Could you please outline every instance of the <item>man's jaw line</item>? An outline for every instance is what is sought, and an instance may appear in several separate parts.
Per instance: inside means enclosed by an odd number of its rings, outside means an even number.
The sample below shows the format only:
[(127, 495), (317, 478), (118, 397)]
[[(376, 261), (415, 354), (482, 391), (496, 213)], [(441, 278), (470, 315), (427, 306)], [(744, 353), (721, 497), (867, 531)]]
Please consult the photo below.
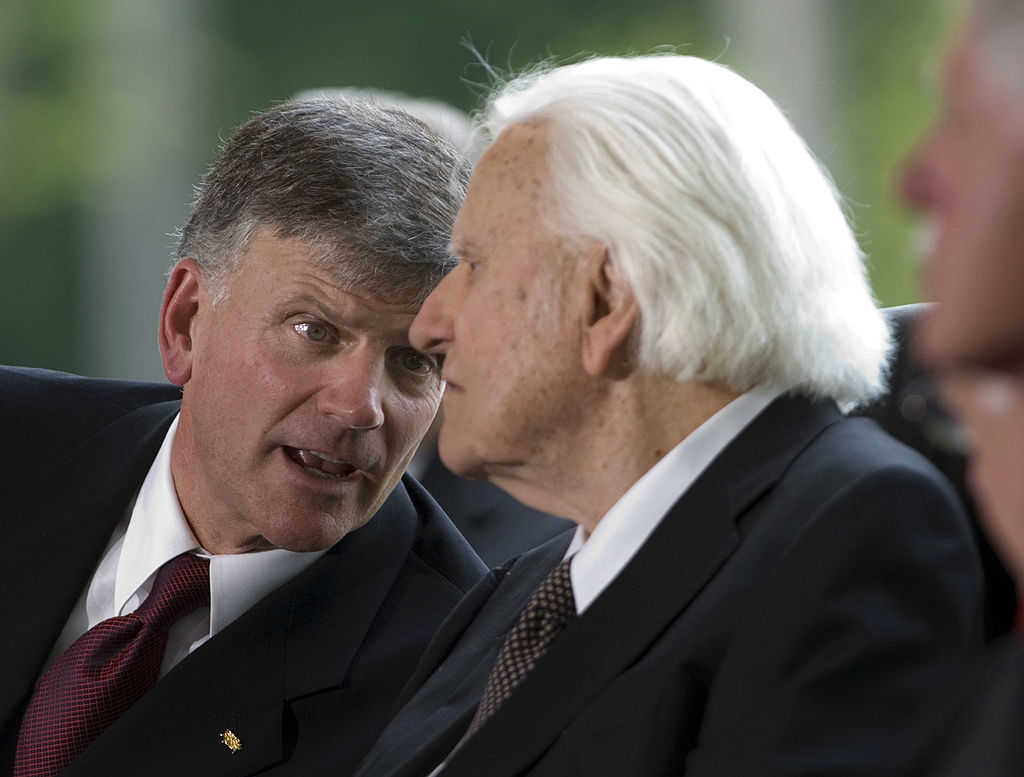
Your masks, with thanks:
[(472, 480), (487, 481), (529, 507), (590, 527), (596, 525), (598, 516), (573, 499), (577, 494), (563, 490), (546, 480), (547, 468), (536, 464), (525, 457), (511, 457), (506, 459), (476, 463), (473, 467), (451, 470), (461, 477)]

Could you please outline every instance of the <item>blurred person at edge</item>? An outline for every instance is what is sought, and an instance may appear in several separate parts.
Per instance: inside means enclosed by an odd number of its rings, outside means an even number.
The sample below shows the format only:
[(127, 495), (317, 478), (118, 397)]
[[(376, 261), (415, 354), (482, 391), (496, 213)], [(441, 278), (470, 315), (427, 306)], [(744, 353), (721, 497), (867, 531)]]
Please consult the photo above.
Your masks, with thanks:
[(909, 159), (901, 182), (906, 200), (925, 216), (929, 241), (924, 273), (925, 294), (938, 303), (923, 320), (915, 339), (921, 357), (946, 376), (946, 388), (951, 404), (972, 430), (976, 441), (971, 475), (994, 537), (1003, 549), (1006, 562), (1019, 581), (1024, 581), (1024, 490), (1018, 491), (1015, 461), (1024, 450), (1019, 417), (1024, 365), (1024, 3), (1020, 0), (979, 0), (958, 31), (945, 60), (942, 81), (945, 102), (938, 122)]
[[(542, 543), (571, 526), (570, 522), (528, 507), (486, 480), (459, 477), (446, 467), (438, 454), (436, 443), (444, 411), (439, 411), (407, 469), (430, 493), (488, 566), (496, 566)], [(399, 92), (352, 87), (307, 89), (295, 95), (296, 99), (334, 99), (364, 99), (379, 105), (404, 111), (418, 118), (451, 143), (471, 164), (479, 157), (478, 142), (481, 136), (475, 132), (469, 117), (461, 110), (438, 100), (412, 97)]]
[[(944, 59), (942, 74), (942, 109), (936, 123), (909, 158), (901, 180), (906, 201), (923, 215), (929, 237), (923, 276), (926, 295), (937, 303), (920, 324), (915, 339), (919, 355), (939, 373), (943, 399), (966, 429), (969, 451), (968, 479), (989, 534), (1021, 590), (1024, 585), (1024, 0), (976, 0), (959, 26)], [(966, 699), (941, 739), (953, 744), (938, 749), (934, 775), (1024, 775), (1024, 646), (1016, 634), (995, 647), (965, 680)]]
[[(184, 775), (308, 774), (325, 764), (351, 770), (386, 722), (397, 696), (436, 627), (486, 568), (422, 488), (403, 472), (438, 409), (443, 387), (438, 360), (411, 347), (407, 331), (422, 301), (452, 264), (446, 243), (469, 173), (451, 146), (409, 115), (352, 100), (287, 102), (252, 118), (228, 139), (200, 186), (164, 294), (157, 336), (169, 385), (97, 380), (31, 368), (0, 369), (0, 428), (6, 440), (3, 453), (5, 562), (0, 577), (0, 610), (6, 615), (0, 707), (3, 762), (19, 773)], [(180, 561), (209, 571), (208, 603), (172, 623), (146, 686), (116, 706), (106, 700), (70, 721), (70, 701), (45, 702), (46, 679), (82, 644), (156, 598), (160, 570)], [(58, 691), (70, 693), (86, 676), (80, 666)], [(76, 744), (58, 752), (49, 746), (73, 729)]]
[(889, 332), (868, 288), (863, 260), (833, 186), (770, 97), (722, 65), (692, 57), (599, 58), (530, 73), (498, 87), (483, 116), (491, 143), (476, 166), (451, 239), (459, 264), (429, 296), (409, 333), (415, 345), (442, 358), (447, 383), (439, 450), (452, 471), (489, 479), (530, 506), (572, 519), (577, 527), (488, 575), (446, 621), (408, 685), (408, 700), (360, 766), (358, 777), (640, 775), (876, 775), (899, 771), (919, 754), (929, 699), (981, 644), (982, 571), (968, 520), (950, 485), (928, 461), (847, 409), (884, 391)]

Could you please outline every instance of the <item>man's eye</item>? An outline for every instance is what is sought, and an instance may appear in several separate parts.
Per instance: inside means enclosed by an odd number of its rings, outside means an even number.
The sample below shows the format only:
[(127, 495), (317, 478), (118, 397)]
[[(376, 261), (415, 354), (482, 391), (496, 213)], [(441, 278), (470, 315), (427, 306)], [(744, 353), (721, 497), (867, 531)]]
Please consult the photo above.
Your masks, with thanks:
[(310, 322), (302, 322), (294, 325), (295, 331), (312, 342), (321, 343), (329, 341), (331, 337), (331, 332), (328, 326), (322, 323)]
[(428, 375), (436, 370), (436, 362), (429, 356), (413, 349), (404, 349), (397, 356), (397, 360), (401, 368), (406, 371), (419, 375)]

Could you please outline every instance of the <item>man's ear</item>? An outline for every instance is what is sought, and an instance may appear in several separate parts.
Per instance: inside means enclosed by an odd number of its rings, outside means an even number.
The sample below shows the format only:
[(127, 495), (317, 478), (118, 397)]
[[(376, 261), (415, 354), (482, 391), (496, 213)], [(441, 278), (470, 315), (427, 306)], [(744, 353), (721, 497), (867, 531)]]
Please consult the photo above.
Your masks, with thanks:
[(606, 375), (613, 378), (622, 378), (632, 370), (631, 336), (639, 319), (639, 312), (631, 285), (620, 267), (615, 263), (604, 245), (594, 242), (584, 256), (584, 279), (588, 286), (588, 308), (583, 333), (583, 365), (588, 374), (595, 376)]
[(199, 268), (193, 259), (183, 259), (173, 268), (165, 290), (160, 313), (158, 340), (165, 372), (171, 383), (182, 386), (191, 378), (193, 352), (193, 325), (198, 312), (202, 281)]

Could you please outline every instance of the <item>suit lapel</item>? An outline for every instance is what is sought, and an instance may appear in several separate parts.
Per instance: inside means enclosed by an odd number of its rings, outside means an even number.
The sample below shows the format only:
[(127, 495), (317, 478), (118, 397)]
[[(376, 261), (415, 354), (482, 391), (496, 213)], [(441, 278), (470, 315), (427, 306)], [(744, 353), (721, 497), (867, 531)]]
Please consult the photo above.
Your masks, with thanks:
[(571, 622), (534, 669), (491, 719), (452, 757), (444, 777), (477, 774), (484, 763), (490, 777), (519, 774), (540, 757), (558, 735), (617, 676), (635, 661), (694, 599), (740, 543), (738, 524), (745, 510), (772, 486), (795, 455), (840, 415), (832, 403), (813, 405), (799, 398), (784, 397), (774, 402), (728, 446), (678, 501), (626, 567), (581, 617)]
[(395, 711), (404, 706), (433, 673), (449, 654), (453, 646), (478, 614), (480, 610), (492, 596), (507, 572), (507, 567), (489, 572), (470, 590), (456, 608), (445, 619), (428, 645), (413, 674), (409, 678), (396, 702)]
[(403, 485), (399, 484), (370, 522), (357, 531), (348, 535), (305, 575), (287, 586), (293, 593), (288, 623), (288, 654), (285, 695), (289, 698), (305, 695), (342, 682), (357, 652), (409, 555), (418, 531), (418, 517)]
[(379, 738), (378, 744), (362, 764), (356, 774), (388, 775), (392, 777), (422, 777), (449, 754), (464, 732), (476, 708), (480, 695), (505, 635), (515, 622), (533, 591), (550, 570), (561, 560), (571, 539), (571, 532), (565, 532), (480, 581), (443, 623), (405, 689), (403, 699), (416, 693)]
[(0, 727), (11, 722), (29, 695), (40, 670), (81, 593), (90, 578), (116, 524), (127, 515), (126, 508), (150, 466), (180, 403), (167, 402), (146, 406), (119, 418), (72, 452), (55, 452), (53, 462), (43, 463), (39, 489), (22, 488), (30, 497), (13, 508), (19, 512), (18, 521), (8, 521), (12, 532), (5, 539), (6, 548), (23, 559), (45, 560), (45, 575), (31, 563), (7, 566), (0, 592), (0, 609), (16, 627), (9, 635), (18, 642), (5, 650), (5, 671), (0, 674)]
[[(69, 777), (119, 773), (127, 762), (144, 764), (146, 775), (246, 775), (281, 760), (283, 716), (282, 691), (285, 683), (286, 633), (283, 628), (272, 628), (267, 619), (268, 604), (266, 599), (168, 673), (68, 766), (64, 774)], [(241, 749), (233, 752), (221, 739), (228, 730), (240, 739)], [(256, 624), (263, 626), (257, 639), (248, 630)]]

